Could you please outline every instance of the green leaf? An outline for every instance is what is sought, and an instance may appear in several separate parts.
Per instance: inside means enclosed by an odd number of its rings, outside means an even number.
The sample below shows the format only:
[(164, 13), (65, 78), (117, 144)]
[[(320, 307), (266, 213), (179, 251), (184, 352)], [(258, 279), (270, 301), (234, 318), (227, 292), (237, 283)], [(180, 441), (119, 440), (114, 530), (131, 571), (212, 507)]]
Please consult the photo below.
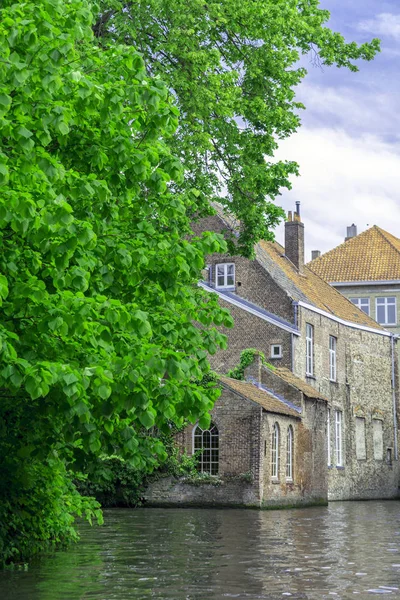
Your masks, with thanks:
[(139, 419), (142, 425), (149, 429), (154, 426), (155, 422), (155, 417), (153, 413), (149, 411), (144, 411), (146, 412), (141, 413), (139, 417)]
[(105, 384), (102, 384), (97, 390), (98, 395), (103, 399), (105, 400), (110, 397), (110, 396), (112, 392), (112, 388), (109, 386)]

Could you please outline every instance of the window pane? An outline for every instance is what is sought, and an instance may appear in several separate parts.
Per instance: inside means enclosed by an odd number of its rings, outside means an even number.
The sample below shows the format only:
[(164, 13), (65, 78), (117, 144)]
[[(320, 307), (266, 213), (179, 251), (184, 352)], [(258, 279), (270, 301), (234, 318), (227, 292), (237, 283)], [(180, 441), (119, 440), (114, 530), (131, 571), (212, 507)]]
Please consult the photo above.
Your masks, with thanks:
[(198, 464), (198, 469), (202, 472), (208, 473), (214, 475), (218, 474), (219, 451), (218, 446), (218, 430), (215, 425), (211, 424), (209, 430), (202, 430), (198, 425), (194, 431), (193, 446), (193, 451), (202, 450)]
[(386, 323), (385, 316), (385, 306), (378, 305), (377, 308), (377, 319), (378, 323), (382, 324)]
[(234, 285), (234, 266), (233, 264), (229, 264), (225, 267), (227, 267), (227, 285), (232, 286)]
[(396, 309), (395, 305), (391, 304), (387, 307), (388, 324), (389, 323), (396, 323)]
[(377, 303), (378, 304), (385, 304), (385, 298), (383, 297), (379, 297), (376, 299)]

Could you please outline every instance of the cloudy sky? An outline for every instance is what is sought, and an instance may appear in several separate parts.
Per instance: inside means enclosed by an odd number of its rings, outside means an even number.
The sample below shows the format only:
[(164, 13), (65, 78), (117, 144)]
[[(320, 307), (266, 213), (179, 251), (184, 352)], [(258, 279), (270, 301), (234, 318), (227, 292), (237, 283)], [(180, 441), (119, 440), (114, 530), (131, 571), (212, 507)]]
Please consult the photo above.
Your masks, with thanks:
[[(293, 209), (296, 199), (301, 201), (302, 217), (306, 230), (306, 260), (310, 259), (311, 249), (318, 249), (324, 252), (344, 241), (346, 226), (356, 223), (359, 233), (375, 223), (400, 238), (400, 0), (321, 0), (321, 7), (331, 11), (330, 27), (343, 34), (348, 41), (364, 42), (378, 36), (381, 40), (382, 51), (373, 62), (360, 62), (360, 72), (354, 73), (333, 67), (322, 70), (309, 64), (308, 75), (298, 90), (298, 97), (306, 106), (307, 110), (302, 112), (302, 126), (299, 132), (281, 145), (278, 157), (298, 161), (302, 176), (293, 179), (293, 191), (285, 191), (278, 201), (287, 210)], [(277, 240), (283, 243), (283, 226), (276, 231)]]

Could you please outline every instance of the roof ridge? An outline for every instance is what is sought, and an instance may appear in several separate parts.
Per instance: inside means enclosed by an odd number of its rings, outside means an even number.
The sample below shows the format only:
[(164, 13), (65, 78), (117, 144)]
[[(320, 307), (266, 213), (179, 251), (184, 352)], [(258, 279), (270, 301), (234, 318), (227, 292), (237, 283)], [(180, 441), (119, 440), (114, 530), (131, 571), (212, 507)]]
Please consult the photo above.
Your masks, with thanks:
[(374, 229), (380, 229), (375, 224), (364, 231), (353, 237), (346, 240), (333, 248), (322, 254), (318, 257), (306, 263), (306, 267), (312, 263), (316, 264), (314, 263), (320, 262), (325, 259), (325, 257), (347, 245), (348, 246), (352, 244), (354, 240), (359, 240), (363, 236), (369, 232)]

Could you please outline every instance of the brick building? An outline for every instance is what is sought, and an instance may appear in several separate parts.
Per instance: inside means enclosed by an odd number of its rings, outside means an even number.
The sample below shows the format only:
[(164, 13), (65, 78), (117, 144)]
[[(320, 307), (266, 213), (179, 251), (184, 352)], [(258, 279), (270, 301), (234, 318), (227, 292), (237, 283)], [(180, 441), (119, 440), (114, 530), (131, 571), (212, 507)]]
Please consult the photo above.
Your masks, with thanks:
[[(263, 379), (248, 384), (236, 383), (222, 377), (224, 392), (214, 408), (213, 417), (219, 420), (217, 428), (221, 433), (218, 471), (223, 477), (233, 470), (234, 460), (228, 470), (222, 458), (225, 451), (236, 457), (235, 446), (225, 447), (222, 431), (225, 427), (238, 437), (241, 426), (240, 412), (254, 411), (254, 390), (277, 399), (287, 406), (288, 386), (277, 389), (276, 381), (288, 380), (288, 372), (296, 380), (290, 384), (300, 393), (300, 381), (309, 390), (298, 403), (299, 416), (274, 412), (265, 408), (260, 422), (243, 428), (240, 434), (249, 443), (255, 440), (261, 475), (254, 475), (254, 464), (247, 464), (252, 474), (252, 491), (248, 491), (244, 502), (242, 492), (236, 494), (237, 503), (261, 505), (292, 504), (324, 498), (325, 484), (328, 499), (360, 499), (397, 497), (399, 480), (397, 399), (396, 394), (397, 355), (394, 336), (322, 279), (304, 263), (304, 226), (300, 219), (299, 206), (294, 214), (289, 213), (285, 228), (285, 248), (276, 243), (262, 241), (256, 246), (254, 259), (225, 255), (210, 255), (202, 287), (218, 295), (222, 305), (230, 309), (235, 322), (234, 329), (225, 331), (228, 337), (228, 348), (211, 357), (212, 366), (221, 375), (238, 364), (241, 353), (246, 347), (261, 350), (275, 369), (262, 369)], [(287, 441), (280, 437), (281, 448), (277, 448), (272, 428), (275, 416), (280, 430), (287, 430), (290, 420), (294, 441), (293, 480), (288, 488), (281, 460), (278, 477), (274, 465), (277, 452), (287, 451)], [(221, 212), (195, 225), (195, 233), (207, 230), (231, 233), (232, 225)], [(308, 431), (309, 466), (315, 473), (304, 492), (300, 492), (307, 473), (296, 468), (304, 460), (298, 440), (307, 438), (300, 431)], [(215, 503), (231, 503), (235, 494), (223, 486), (208, 496)], [(190, 453), (196, 448), (196, 441), (189, 428), (180, 442)], [(246, 385), (246, 393), (241, 394), (242, 409), (238, 409), (238, 385)], [(191, 503), (197, 497), (201, 504), (201, 491), (191, 491)], [(318, 398), (310, 400), (310, 388)], [(236, 469), (243, 473), (244, 466), (238, 463)], [(211, 466), (202, 469), (212, 473)]]
[(202, 471), (218, 477), (206, 479), (203, 484), (182, 480), (161, 479), (151, 486), (147, 493), (147, 502), (154, 505), (176, 504), (195, 505), (228, 505), (262, 507), (314, 504), (326, 504), (328, 492), (325, 453), (325, 427), (327, 411), (327, 399), (306, 383), (284, 368), (274, 369), (263, 364), (259, 355), (245, 373), (248, 382), (221, 376), (222, 393), (211, 413), (211, 425), (205, 432), (197, 425), (188, 427), (178, 435), (177, 442), (190, 455), (195, 449), (201, 449), (200, 466)]

